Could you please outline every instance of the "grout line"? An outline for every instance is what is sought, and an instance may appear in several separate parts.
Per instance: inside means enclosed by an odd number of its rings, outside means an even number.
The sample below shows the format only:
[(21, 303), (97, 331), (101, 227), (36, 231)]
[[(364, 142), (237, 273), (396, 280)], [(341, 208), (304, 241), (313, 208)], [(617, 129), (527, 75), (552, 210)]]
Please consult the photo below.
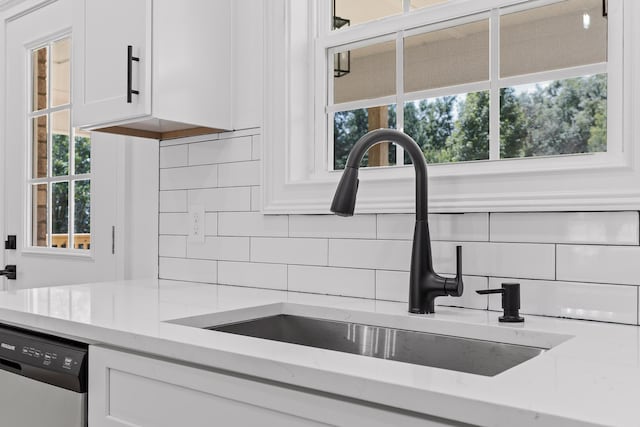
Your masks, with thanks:
[(374, 276), (374, 299), (377, 300), (378, 300), (377, 295), (377, 271), (379, 271), (375, 269), (373, 270)]
[(289, 289), (289, 264), (286, 264), (286, 268), (285, 287), (288, 293)]
[(228, 189), (233, 189), (246, 188), (250, 189), (255, 186), (259, 186), (259, 184), (244, 184), (246, 185), (241, 185), (219, 186), (196, 187), (184, 188), (167, 188), (159, 190), (161, 191), (190, 191), (205, 190)]
[(556, 243), (554, 246), (554, 281), (557, 281), (557, 277), (558, 277), (557, 273), (558, 257), (558, 246)]

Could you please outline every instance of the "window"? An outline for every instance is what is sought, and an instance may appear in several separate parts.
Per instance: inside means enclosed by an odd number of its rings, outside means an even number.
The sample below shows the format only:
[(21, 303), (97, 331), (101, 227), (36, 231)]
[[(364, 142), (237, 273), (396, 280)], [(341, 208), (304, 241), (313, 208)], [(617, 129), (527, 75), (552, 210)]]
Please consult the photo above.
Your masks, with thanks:
[[(640, 14), (640, 2), (633, 0), (606, 0), (606, 17), (600, 0), (482, 0), (402, 1), (402, 8), (386, 13), (375, 10), (374, 1), (359, 0), (369, 17), (350, 17), (347, 6), (357, 0), (322, 1), (276, 0), (283, 8), (266, 11), (265, 29), (266, 45), (271, 47), (265, 58), (264, 177), (264, 213), (329, 213), (329, 202), (340, 177), (346, 154), (358, 136), (372, 128), (386, 126), (404, 130), (420, 142), (428, 162), (430, 212), (538, 211), (640, 209), (640, 150), (635, 146), (640, 139), (640, 85), (635, 84), (640, 56), (640, 33), (635, 22)], [(371, 151), (365, 162), (368, 167), (362, 168), (356, 212), (384, 213), (411, 212), (415, 209), (414, 172), (401, 148), (380, 143), (380, 152)], [(430, 61), (424, 61), (425, 51), (431, 53)]]
[[(441, 6), (447, 1), (369, 1), (359, 0), (341, 0), (334, 2), (330, 19), (336, 34), (346, 27), (353, 33), (357, 26), (380, 29), (367, 32), (349, 44), (333, 36), (338, 44), (332, 45), (330, 36), (325, 39), (328, 63), (334, 64), (334, 73), (327, 74), (329, 91), (327, 105), (329, 170), (343, 169), (349, 151), (357, 139), (368, 131), (382, 127), (401, 129), (416, 140), (421, 147), (428, 163), (448, 163), (607, 152), (608, 24), (603, 0), (568, 0), (536, 2), (487, 9), (461, 18), (447, 19), (417, 26), (412, 14), (417, 10)], [(410, 160), (398, 146), (375, 147), (361, 166), (384, 166), (409, 164)], [(382, 18), (395, 17), (395, 29), (389, 34), (391, 27)], [(386, 120), (370, 120), (382, 114)]]
[(70, 36), (53, 40), (30, 51), (31, 88), (30, 93), (30, 110), (28, 117), (30, 131), (28, 184), (30, 211), (30, 242), (32, 247), (88, 250), (91, 246), (90, 212), (91, 176), (91, 141), (89, 133), (71, 127), (71, 41)]

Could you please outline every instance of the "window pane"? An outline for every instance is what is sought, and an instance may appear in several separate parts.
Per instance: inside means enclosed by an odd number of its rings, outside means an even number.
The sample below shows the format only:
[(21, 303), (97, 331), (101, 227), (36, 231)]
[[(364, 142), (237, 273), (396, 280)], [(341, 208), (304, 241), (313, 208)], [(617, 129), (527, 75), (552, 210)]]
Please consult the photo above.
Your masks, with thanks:
[(79, 249), (90, 249), (91, 238), (90, 233), (90, 202), (91, 198), (90, 193), (90, 180), (82, 180), (80, 181), (75, 181), (75, 195), (74, 200), (75, 204), (74, 215), (75, 215), (74, 222), (74, 248)]
[[(439, 163), (478, 160), (485, 160), (489, 158), (489, 91), (455, 95), (409, 102), (405, 103), (404, 110), (404, 132), (413, 138), (421, 147), (428, 163)], [(405, 153), (405, 163), (410, 163), (409, 157)]]
[(75, 174), (83, 174), (91, 172), (91, 142), (90, 133), (76, 128), (74, 130), (75, 138), (74, 136), (75, 146)]
[(66, 38), (52, 43), (51, 48), (51, 106), (53, 107), (70, 103), (70, 55), (71, 47), (70, 38)]
[[(350, 59), (350, 67), (341, 67), (342, 71), (348, 68), (349, 72), (338, 77), (334, 73), (334, 103), (338, 103), (394, 95), (396, 91), (395, 42), (391, 41), (372, 45), (360, 48), (349, 51)], [(337, 53), (334, 57), (334, 68), (339, 61), (335, 58), (342, 53)], [(341, 64), (345, 63), (341, 59)]]
[(69, 150), (70, 128), (70, 110), (63, 110), (51, 114), (52, 131), (52, 176), (61, 176), (69, 174)]
[(32, 178), (44, 178), (48, 176), (48, 124), (47, 115), (35, 117), (32, 120), (32, 172)]
[[(399, 14), (403, 12), (403, 0), (335, 0), (334, 5), (334, 11), (333, 15), (344, 20), (348, 20), (351, 26), (385, 17)], [(343, 26), (331, 24), (334, 29), (344, 28)]]
[(480, 21), (404, 38), (404, 86), (405, 92), (410, 92), (488, 80), (489, 76), (489, 20)]
[(607, 19), (603, 17), (601, 0), (570, 0), (521, 12), (506, 14), (501, 17), (501, 29), (500, 33), (501, 43), (501, 76), (504, 77), (602, 62), (607, 61)]
[(444, 3), (445, 3), (450, 0), (410, 0), (410, 10), (414, 10), (439, 4)]
[(69, 226), (69, 182), (59, 182), (57, 183), (52, 183), (52, 219), (52, 246), (54, 247), (67, 248), (69, 240), (68, 236)]
[(32, 246), (47, 247), (48, 245), (47, 235), (48, 231), (48, 218), (47, 209), (48, 197), (47, 184), (37, 184), (32, 186)]
[(47, 108), (48, 98), (48, 47), (43, 47), (32, 51), (32, 111), (41, 110)]
[[(388, 105), (334, 113), (334, 169), (344, 169), (350, 151), (356, 142), (369, 131), (383, 127), (396, 128), (396, 105)], [(387, 166), (396, 164), (395, 147), (390, 143), (381, 143), (371, 148), (362, 161), (360, 166)]]
[(607, 74), (594, 75), (501, 89), (501, 157), (506, 158), (557, 155), (607, 151)]

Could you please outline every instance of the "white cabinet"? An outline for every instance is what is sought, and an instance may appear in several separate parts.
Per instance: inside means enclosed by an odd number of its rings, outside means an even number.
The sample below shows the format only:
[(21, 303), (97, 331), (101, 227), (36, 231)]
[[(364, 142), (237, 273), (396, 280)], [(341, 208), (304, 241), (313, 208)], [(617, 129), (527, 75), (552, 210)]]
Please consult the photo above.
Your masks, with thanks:
[(163, 139), (209, 133), (232, 129), (232, 103), (231, 0), (75, 0), (73, 12), (73, 89), (74, 125), (85, 129)]
[(187, 426), (191, 427), (230, 426), (349, 426), (364, 425), (372, 427), (393, 426), (418, 426), (427, 427), (460, 425), (439, 420), (414, 416), (352, 401), (264, 382), (158, 359), (97, 346), (91, 346), (89, 358), (89, 427), (124, 427), (145, 426), (164, 427)]

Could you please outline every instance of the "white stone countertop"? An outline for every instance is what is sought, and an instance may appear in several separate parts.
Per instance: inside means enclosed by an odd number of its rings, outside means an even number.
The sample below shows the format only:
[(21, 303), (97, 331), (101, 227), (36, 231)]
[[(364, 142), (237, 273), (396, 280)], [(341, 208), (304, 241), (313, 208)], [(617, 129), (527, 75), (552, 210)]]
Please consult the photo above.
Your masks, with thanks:
[[(411, 315), (406, 312), (406, 304), (227, 286), (149, 280), (127, 281), (0, 292), (0, 322), (93, 343), (99, 343), (279, 382), (482, 426), (580, 426), (585, 425), (640, 426), (640, 327), (527, 316), (524, 324), (498, 324), (499, 313), (483, 311), (437, 307), (437, 314), (425, 316)], [(167, 322), (174, 319), (211, 314), (210, 320), (218, 322), (248, 315), (236, 309), (255, 307), (249, 312), (255, 316), (280, 309), (339, 320), (345, 320), (511, 343), (552, 347), (541, 355), (493, 377), (482, 376), (206, 330)]]

